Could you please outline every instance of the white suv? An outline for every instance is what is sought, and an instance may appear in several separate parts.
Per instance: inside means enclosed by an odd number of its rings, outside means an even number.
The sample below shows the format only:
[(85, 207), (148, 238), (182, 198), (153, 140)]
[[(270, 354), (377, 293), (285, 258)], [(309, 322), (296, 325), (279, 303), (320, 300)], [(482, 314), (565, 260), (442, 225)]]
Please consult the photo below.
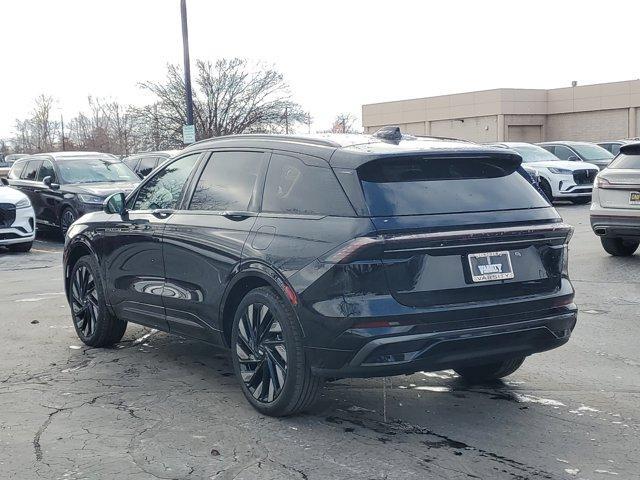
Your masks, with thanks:
[(578, 204), (585, 204), (590, 202), (594, 181), (600, 169), (596, 165), (585, 162), (565, 161), (561, 160), (545, 149), (534, 144), (518, 142), (502, 142), (493, 145), (511, 149), (517, 152), (523, 159), (523, 167), (534, 167), (540, 177), (540, 187), (551, 202), (555, 200), (566, 199)]
[(21, 252), (28, 252), (31, 248), (33, 242), (35, 238), (35, 214), (30, 201), (26, 195), (1, 183), (0, 184), (0, 246), (6, 246), (10, 251)]

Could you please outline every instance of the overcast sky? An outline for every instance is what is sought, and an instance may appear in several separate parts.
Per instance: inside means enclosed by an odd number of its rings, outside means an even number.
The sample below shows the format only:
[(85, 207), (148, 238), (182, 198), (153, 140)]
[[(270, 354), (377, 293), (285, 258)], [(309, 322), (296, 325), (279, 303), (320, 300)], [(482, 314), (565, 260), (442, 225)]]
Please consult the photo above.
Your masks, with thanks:
[[(314, 128), (328, 128), (338, 112), (352, 112), (360, 118), (361, 104), (501, 87), (546, 88), (569, 86), (573, 79), (583, 84), (639, 78), (637, 20), (640, 13), (640, 2), (626, 1), (428, 1), (326, 0), (318, 1), (188, 0), (191, 60), (238, 56), (274, 63), (290, 84), (294, 98), (314, 116)], [(179, 0), (0, 0), (0, 48), (2, 64), (0, 87), (0, 137), (10, 135), (15, 119), (27, 116), (37, 95), (44, 92), (59, 100), (64, 116), (71, 116), (86, 105), (87, 94), (113, 98), (125, 103), (144, 103), (147, 99), (136, 85), (138, 81), (162, 79), (167, 62), (182, 62)]]

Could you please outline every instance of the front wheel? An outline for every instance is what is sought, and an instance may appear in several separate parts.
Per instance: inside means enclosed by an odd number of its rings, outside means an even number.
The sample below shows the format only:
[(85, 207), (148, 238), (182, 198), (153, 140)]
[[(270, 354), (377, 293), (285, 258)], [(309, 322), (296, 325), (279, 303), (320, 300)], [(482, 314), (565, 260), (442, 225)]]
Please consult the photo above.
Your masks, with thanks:
[(60, 231), (63, 237), (65, 236), (70, 226), (76, 221), (77, 217), (74, 211), (69, 207), (65, 207), (61, 213), (59, 223), (60, 227)]
[(618, 238), (601, 238), (602, 245), (606, 252), (613, 256), (630, 256), (634, 254), (640, 244), (640, 241), (625, 240)]
[(234, 370), (240, 382), (244, 395), (254, 408), (263, 414), (273, 416), (285, 416), (295, 414), (307, 409), (315, 402), (321, 387), (322, 379), (312, 373), (304, 350), (301, 330), (293, 308), (270, 287), (260, 287), (249, 292), (241, 302), (235, 314), (231, 341)]
[(77, 261), (72, 270), (69, 287), (69, 299), (75, 330), (80, 340), (88, 346), (97, 347), (109, 346), (120, 341), (126, 330), (127, 322), (117, 318), (110, 313), (105, 302), (104, 286), (100, 277), (97, 263), (92, 257), (87, 255)]
[(513, 373), (521, 366), (525, 359), (525, 356), (512, 359), (506, 360), (488, 364), (456, 369), (455, 370), (463, 379), (475, 383), (480, 383), (488, 381), (500, 379)]

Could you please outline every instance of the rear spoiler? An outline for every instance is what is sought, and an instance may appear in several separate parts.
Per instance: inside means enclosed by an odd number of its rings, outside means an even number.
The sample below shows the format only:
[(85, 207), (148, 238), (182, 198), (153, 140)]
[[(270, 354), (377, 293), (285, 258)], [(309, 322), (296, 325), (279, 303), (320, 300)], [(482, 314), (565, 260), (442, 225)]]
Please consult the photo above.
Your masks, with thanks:
[(631, 143), (623, 145), (622, 145), (620, 149), (620, 153), (633, 155), (636, 154), (640, 154), (640, 142), (635, 142), (637, 143)]

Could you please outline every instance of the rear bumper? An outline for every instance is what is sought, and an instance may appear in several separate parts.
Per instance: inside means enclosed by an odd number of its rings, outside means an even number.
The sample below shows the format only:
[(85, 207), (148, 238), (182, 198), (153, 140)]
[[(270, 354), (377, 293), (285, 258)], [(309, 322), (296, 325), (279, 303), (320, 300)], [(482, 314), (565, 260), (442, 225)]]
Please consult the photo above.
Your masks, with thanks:
[(640, 211), (633, 215), (629, 210), (615, 209), (603, 209), (595, 210), (592, 208), (590, 219), (591, 227), (595, 234), (601, 237), (618, 238), (629, 238), (636, 239), (640, 238)]
[(410, 333), (372, 338), (356, 351), (349, 351), (313, 348), (307, 348), (315, 373), (329, 377), (369, 377), (408, 374), (418, 371), (433, 371), (489, 363), (500, 360), (529, 355), (559, 347), (568, 341), (577, 319), (577, 309), (574, 303), (557, 309), (553, 314), (543, 313), (531, 315), (525, 321), (517, 321), (514, 317), (513, 322), (462, 329), (414, 334)]

